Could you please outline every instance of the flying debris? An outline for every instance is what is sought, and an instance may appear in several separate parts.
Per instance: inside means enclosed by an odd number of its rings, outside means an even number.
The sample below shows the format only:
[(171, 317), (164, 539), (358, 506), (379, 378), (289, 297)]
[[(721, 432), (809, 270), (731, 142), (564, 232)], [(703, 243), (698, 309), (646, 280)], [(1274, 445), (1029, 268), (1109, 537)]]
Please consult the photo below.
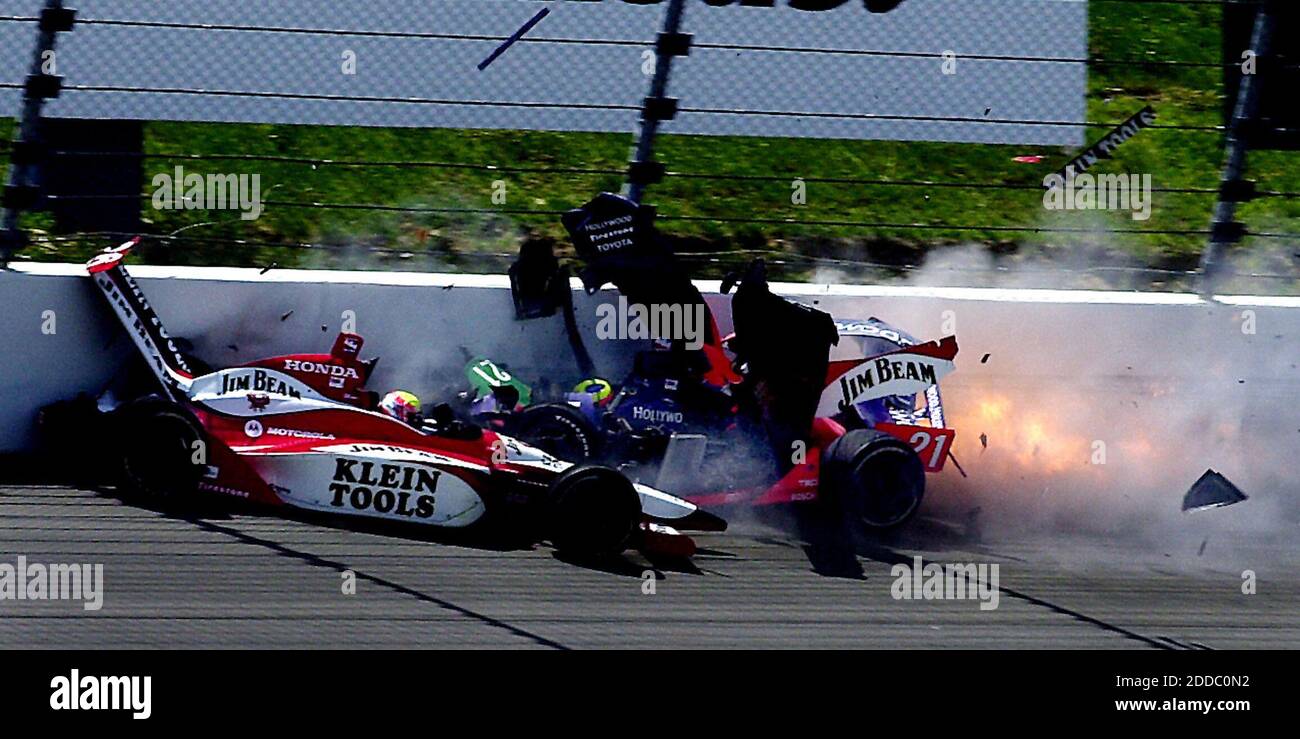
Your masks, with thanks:
[(1247, 496), (1224, 476), (1212, 469), (1208, 469), (1190, 488), (1183, 499), (1182, 510), (1187, 511), (1199, 510), (1230, 505), (1246, 500)]

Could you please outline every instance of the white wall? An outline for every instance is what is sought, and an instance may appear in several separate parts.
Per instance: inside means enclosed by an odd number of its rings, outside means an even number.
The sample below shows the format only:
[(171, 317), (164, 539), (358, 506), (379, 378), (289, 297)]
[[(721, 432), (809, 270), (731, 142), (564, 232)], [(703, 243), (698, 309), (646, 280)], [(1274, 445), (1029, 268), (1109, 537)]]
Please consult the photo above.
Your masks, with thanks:
[[(815, 304), (840, 318), (879, 316), (923, 338), (938, 338), (945, 317), (955, 320), (961, 347), (957, 372), (945, 383), (949, 406), (986, 388), (1014, 389), (1057, 382), (1080, 392), (1109, 392), (1154, 380), (1175, 379), (1187, 387), (1204, 387), (1250, 414), (1296, 416), (1300, 383), (1300, 299), (1223, 297), (1214, 305), (1188, 295), (1057, 291), (804, 285), (774, 285), (775, 289)], [(131, 269), (170, 332), (194, 340), (198, 354), (216, 366), (240, 363), (276, 353), (328, 352), (346, 309), (356, 312), (358, 330), (368, 341), (362, 355), (382, 357), (370, 386), (379, 390), (401, 387), (434, 396), (462, 386), (463, 348), (507, 363), (527, 381), (545, 376), (568, 383), (578, 376), (558, 318), (516, 323), (505, 277), (436, 274), (273, 270), (136, 266)], [(79, 265), (32, 264), (0, 272), (0, 347), (0, 453), (29, 447), (34, 413), (43, 404), (100, 388), (128, 355), (129, 343)], [(575, 293), (587, 344), (602, 374), (617, 381), (627, 369), (629, 353), (615, 343), (593, 338), (595, 299)], [(717, 283), (700, 282), (719, 316), (726, 329), (726, 299), (716, 296)], [(1256, 334), (1241, 332), (1242, 310), (1255, 311)], [(54, 311), (56, 333), (42, 333), (44, 312)], [(1300, 449), (1300, 424), (1281, 439)]]

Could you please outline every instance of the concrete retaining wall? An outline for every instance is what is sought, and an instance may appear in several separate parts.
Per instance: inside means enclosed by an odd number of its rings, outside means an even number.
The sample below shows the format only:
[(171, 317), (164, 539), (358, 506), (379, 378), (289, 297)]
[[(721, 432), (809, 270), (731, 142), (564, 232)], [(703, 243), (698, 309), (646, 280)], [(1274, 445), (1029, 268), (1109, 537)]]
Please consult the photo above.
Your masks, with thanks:
[[(954, 323), (962, 349), (948, 395), (950, 404), (961, 403), (962, 392), (1063, 382), (1080, 389), (1114, 388), (1159, 378), (1209, 384), (1234, 396), (1244, 409), (1278, 407), (1278, 397), (1291, 398), (1286, 412), (1294, 415), (1300, 356), (1300, 299), (1222, 296), (1216, 304), (1181, 294), (780, 284), (773, 287), (844, 318), (879, 316), (923, 338), (935, 338)], [(444, 274), (311, 271), (136, 266), (131, 269), (171, 333), (193, 340), (198, 355), (217, 367), (279, 353), (327, 351), (347, 311), (355, 312), (357, 329), (368, 341), (362, 356), (383, 356), (370, 386), (380, 390), (401, 387), (436, 396), (465, 386), (460, 372), (469, 353), (493, 357), (527, 378), (572, 382), (577, 373), (558, 318), (515, 323), (505, 277)], [(41, 405), (104, 385), (129, 353), (130, 345), (79, 265), (35, 264), (0, 273), (0, 347), (0, 453), (30, 448), (34, 413)], [(577, 296), (579, 321), (601, 374), (616, 381), (628, 367), (627, 347), (594, 338), (595, 303), (612, 295)], [(717, 282), (700, 282), (725, 327), (728, 322), (726, 297), (716, 296)], [(1254, 320), (1254, 334), (1242, 332), (1242, 320)]]

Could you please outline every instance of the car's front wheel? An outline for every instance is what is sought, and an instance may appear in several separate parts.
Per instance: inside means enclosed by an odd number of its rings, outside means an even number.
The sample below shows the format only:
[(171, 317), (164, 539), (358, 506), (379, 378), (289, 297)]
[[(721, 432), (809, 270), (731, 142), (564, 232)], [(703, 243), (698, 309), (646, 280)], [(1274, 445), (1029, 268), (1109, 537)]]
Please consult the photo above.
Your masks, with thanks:
[(558, 550), (589, 556), (618, 554), (627, 548), (640, 524), (642, 512), (640, 498), (632, 484), (624, 475), (610, 468), (592, 465), (573, 466), (554, 479), (549, 488), (547, 535)]
[(169, 500), (194, 492), (204, 471), (207, 453), (205, 436), (197, 420), (183, 406), (156, 398), (146, 398), (127, 404), (118, 411), (118, 457), (121, 482), (132, 491), (156, 500)]

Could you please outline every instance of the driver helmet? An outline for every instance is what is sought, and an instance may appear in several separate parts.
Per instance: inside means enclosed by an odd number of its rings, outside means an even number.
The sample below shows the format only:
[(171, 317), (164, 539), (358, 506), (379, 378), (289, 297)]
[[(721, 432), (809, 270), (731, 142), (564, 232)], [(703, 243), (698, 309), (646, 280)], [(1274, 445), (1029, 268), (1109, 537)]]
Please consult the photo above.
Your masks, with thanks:
[(613, 396), (613, 387), (608, 381), (601, 378), (591, 378), (580, 381), (574, 388), (572, 392), (581, 395), (589, 395), (594, 405), (600, 406), (607, 405)]
[(913, 416), (916, 412), (916, 395), (892, 395), (856, 403), (855, 408), (862, 419), (872, 424), (884, 422), (898, 422), (904, 420), (895, 416), (895, 411), (901, 416)]
[(401, 390), (395, 390), (385, 395), (379, 404), (379, 409), (386, 414), (411, 425), (417, 424), (420, 416), (421, 404), (418, 396), (410, 392)]

